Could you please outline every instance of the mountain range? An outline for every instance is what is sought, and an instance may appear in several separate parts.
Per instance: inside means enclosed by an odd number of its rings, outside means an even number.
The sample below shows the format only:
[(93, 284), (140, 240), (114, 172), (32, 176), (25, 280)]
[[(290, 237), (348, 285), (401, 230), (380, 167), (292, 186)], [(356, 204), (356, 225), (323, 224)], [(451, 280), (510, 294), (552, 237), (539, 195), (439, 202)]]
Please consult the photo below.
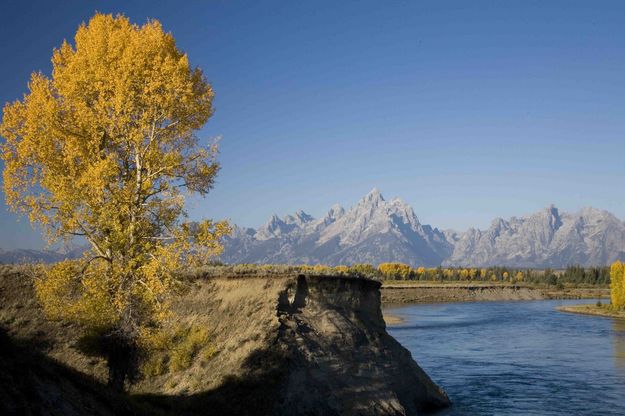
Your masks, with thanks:
[[(625, 260), (625, 223), (607, 211), (593, 208), (585, 208), (575, 213), (560, 212), (554, 205), (525, 217), (496, 218), (487, 230), (471, 228), (463, 232), (444, 230), (420, 223), (412, 207), (397, 198), (386, 201), (378, 189), (374, 189), (348, 210), (336, 204), (321, 218), (315, 218), (301, 210), (285, 217), (272, 216), (267, 223), (257, 229), (235, 226), (232, 235), (225, 238), (221, 260), (227, 263), (325, 264), (332, 265), (362, 263), (402, 262), (415, 266), (468, 266), (475, 267), (504, 266), (528, 268), (560, 268), (569, 265), (598, 266), (607, 265), (616, 260)], [(41, 261), (46, 262), (56, 261), (69, 256), (50, 251), (22, 250), (0, 251), (0, 263), (11, 263)]]
[(412, 208), (400, 199), (385, 200), (379, 190), (374, 189), (348, 210), (337, 205), (333, 206), (324, 217), (316, 219), (302, 211), (282, 218), (275, 215), (265, 224), (257, 229), (236, 227), (232, 236), (226, 239), (222, 260), (229, 263), (300, 263), (332, 265), (362, 263), (401, 262), (416, 266), (471, 266), (476, 267), (501, 266), (539, 268), (559, 268), (575, 264), (586, 266), (606, 265), (616, 260), (625, 260), (625, 223), (606, 211), (593, 208), (585, 208), (576, 213), (565, 213), (552, 206), (526, 217), (496, 218), (487, 231), (471, 228), (464, 232), (442, 230), (420, 223)]
[(66, 249), (57, 251), (53, 250), (18, 249), (7, 250), (0, 248), (0, 264), (12, 264), (35, 263), (53, 263), (68, 259), (79, 258), (85, 250), (85, 246), (77, 247), (70, 250)]

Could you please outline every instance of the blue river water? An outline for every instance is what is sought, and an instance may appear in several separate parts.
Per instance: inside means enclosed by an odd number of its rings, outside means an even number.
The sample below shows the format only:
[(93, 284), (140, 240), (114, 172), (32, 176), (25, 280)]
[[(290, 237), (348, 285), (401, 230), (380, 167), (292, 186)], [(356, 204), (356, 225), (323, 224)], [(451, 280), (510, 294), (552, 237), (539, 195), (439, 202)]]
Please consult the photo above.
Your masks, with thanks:
[(599, 415), (625, 415), (625, 320), (588, 316), (559, 312), (554, 309), (560, 305), (596, 302), (592, 300), (545, 300), (539, 301), (481, 302), (470, 303), (416, 304), (387, 310), (393, 314), (406, 319), (402, 324), (388, 327), (388, 332), (412, 352), (413, 357), (438, 385), (444, 388), (454, 404), (451, 408), (438, 412), (436, 416), (467, 415)]

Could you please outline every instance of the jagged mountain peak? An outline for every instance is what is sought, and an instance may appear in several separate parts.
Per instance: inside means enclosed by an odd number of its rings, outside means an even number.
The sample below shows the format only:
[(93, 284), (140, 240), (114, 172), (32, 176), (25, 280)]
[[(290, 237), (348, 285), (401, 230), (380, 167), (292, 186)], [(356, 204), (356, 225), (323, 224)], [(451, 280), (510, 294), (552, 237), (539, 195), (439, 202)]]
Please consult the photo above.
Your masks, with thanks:
[(328, 212), (328, 214), (329, 214), (333, 216), (339, 216), (345, 213), (345, 209), (339, 204), (333, 204)]
[[(418, 266), (432, 266), (445, 265), (474, 267), (495, 266), (560, 268), (573, 264), (588, 266), (606, 265), (616, 260), (625, 260), (625, 223), (607, 211), (590, 207), (583, 208), (575, 213), (562, 212), (552, 204), (527, 216), (494, 219), (487, 231), (471, 227), (464, 232), (436, 228), (420, 223), (411, 206), (398, 198), (385, 201), (379, 189), (375, 188), (348, 210), (336, 204), (318, 221), (302, 210), (281, 218), (275, 214), (259, 229), (235, 227), (232, 235), (225, 239), (225, 250), (221, 260), (231, 263), (321, 263), (329, 265), (396, 261)], [(22, 250), (0, 251), (0, 262), (43, 261), (57, 261), (68, 256), (61, 253)]]
[(538, 213), (538, 215), (544, 215), (548, 217), (550, 217), (557, 221), (559, 220), (561, 216), (560, 211), (554, 204), (550, 204)]
[(314, 217), (306, 213), (302, 210), (298, 210), (295, 214), (291, 215), (287, 215), (283, 221), (287, 224), (295, 224), (299, 226), (301, 226), (314, 220)]
[(521, 218), (512, 217), (509, 221), (499, 218), (493, 221), (487, 233), (476, 230), (469, 230), (456, 239), (452, 256), (445, 261), (446, 265), (481, 266), (546, 267), (565, 267), (572, 264), (591, 266), (606, 265), (618, 259), (625, 258), (625, 224), (607, 211), (594, 208), (585, 208), (574, 214), (562, 212), (552, 204), (532, 214)]
[(335, 221), (345, 215), (346, 211), (345, 210), (342, 206), (338, 204), (334, 204), (329, 210), (323, 219), (331, 222)]
[[(385, 261), (402, 261), (413, 264), (438, 265), (451, 253), (451, 246), (443, 233), (428, 226), (421, 226), (412, 208), (398, 197), (388, 202), (383, 197), (379, 189), (375, 188), (347, 210), (339, 205), (333, 205), (323, 218), (313, 221), (310, 216), (299, 215), (306, 220), (299, 223), (295, 220), (297, 215), (286, 217), (284, 221), (275, 218), (260, 228), (253, 237), (245, 241), (235, 238), (228, 241), (224, 257), (225, 261), (248, 262), (309, 263), (346, 264), (364, 262), (377, 263)], [(237, 254), (229, 254), (237, 250), (241, 252)]]
[(277, 214), (273, 214), (268, 221), (268, 223), (277, 223), (282, 222), (282, 220)]
[(270, 218), (263, 226), (259, 227), (254, 237), (259, 240), (265, 240), (282, 236), (282, 235), (286, 234), (293, 228), (293, 224), (288, 224), (279, 217), (278, 215), (274, 214)]
[(380, 190), (376, 187), (374, 187), (371, 191), (364, 196), (359, 202), (358, 205), (368, 205), (372, 204), (376, 205), (385, 202), (385, 200)]
[(508, 228), (508, 221), (500, 217), (497, 217), (492, 220), (490, 227), (491, 230), (495, 230), (497, 231)]

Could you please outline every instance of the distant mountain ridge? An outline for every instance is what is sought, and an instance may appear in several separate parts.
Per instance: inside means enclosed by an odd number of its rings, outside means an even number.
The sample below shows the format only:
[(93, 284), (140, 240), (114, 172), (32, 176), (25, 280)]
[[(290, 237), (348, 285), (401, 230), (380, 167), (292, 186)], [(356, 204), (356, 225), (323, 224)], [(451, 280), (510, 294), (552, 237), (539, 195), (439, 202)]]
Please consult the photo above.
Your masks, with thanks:
[(471, 266), (475, 267), (502, 266), (538, 268), (550, 267), (557, 268), (575, 264), (586, 266), (606, 265), (616, 260), (625, 260), (625, 223), (606, 211), (593, 208), (585, 208), (574, 214), (561, 212), (553, 205), (527, 217), (495, 218), (488, 230), (470, 229), (464, 232), (441, 230), (420, 223), (412, 208), (400, 199), (385, 201), (379, 190), (374, 189), (349, 210), (337, 205), (333, 206), (323, 218), (316, 219), (302, 211), (282, 219), (276, 215), (258, 229), (236, 227), (233, 235), (225, 240), (225, 249), (221, 260), (230, 263), (302, 263), (331, 265), (361, 263), (401, 262), (417, 266)]
[(0, 264), (13, 264), (36, 263), (52, 263), (68, 259), (79, 258), (85, 250), (85, 247), (78, 247), (68, 251), (43, 250), (27, 249), (21, 249), (5, 250), (0, 247)]
[[(326, 264), (331, 265), (362, 263), (402, 262), (415, 266), (435, 267), (439, 265), (480, 267), (503, 266), (530, 268), (561, 268), (569, 265), (596, 266), (607, 265), (616, 260), (625, 260), (625, 223), (607, 211), (591, 208), (585, 208), (576, 213), (561, 212), (553, 205), (525, 217), (495, 218), (487, 230), (471, 228), (464, 232), (442, 230), (420, 223), (412, 207), (398, 198), (386, 201), (378, 189), (374, 189), (348, 210), (338, 205), (333, 205), (323, 217), (317, 219), (301, 210), (284, 218), (274, 215), (263, 225), (257, 229), (234, 226), (233, 235), (224, 239), (224, 251), (220, 260), (230, 263)], [(54, 262), (70, 256), (50, 251), (22, 250), (0, 251), (0, 263), (38, 262)]]
[(454, 248), (453, 255), (444, 263), (450, 265), (475, 265), (479, 266), (502, 265), (517, 267), (563, 267), (573, 264), (588, 266), (607, 265), (616, 260), (625, 260), (625, 223), (606, 211), (593, 208), (585, 208), (576, 213), (562, 213), (553, 205), (527, 217), (504, 219), (498, 218), (494, 220), (488, 230), (469, 229), (465, 232), (451, 237)]
[(378, 263), (387, 259), (414, 264), (438, 264), (451, 255), (453, 249), (442, 232), (427, 225), (421, 225), (411, 207), (399, 199), (385, 201), (378, 189), (374, 189), (350, 209), (346, 210), (338, 205), (333, 206), (323, 218), (315, 219), (302, 211), (282, 219), (275, 215), (258, 230), (236, 227), (233, 235), (225, 240), (225, 249), (221, 260), (231, 263), (290, 263), (331, 264)]

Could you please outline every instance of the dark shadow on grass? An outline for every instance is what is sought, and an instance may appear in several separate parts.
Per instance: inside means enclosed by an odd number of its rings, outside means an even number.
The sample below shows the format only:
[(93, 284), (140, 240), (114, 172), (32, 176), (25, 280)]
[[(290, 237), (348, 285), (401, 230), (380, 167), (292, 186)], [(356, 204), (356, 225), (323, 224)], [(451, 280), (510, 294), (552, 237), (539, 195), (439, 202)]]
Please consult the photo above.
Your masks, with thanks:
[(113, 392), (105, 385), (91, 377), (59, 363), (39, 351), (43, 347), (38, 340), (19, 339), (15, 340), (10, 338), (5, 329), (0, 328), (0, 414), (5, 415), (156, 415), (163, 414), (149, 404), (133, 400), (130, 396)]
[(280, 398), (280, 393), (284, 380), (284, 368), (288, 366), (287, 358), (280, 354), (271, 353), (263, 350), (256, 350), (250, 354), (243, 365), (246, 377), (229, 376), (224, 379), (220, 386), (212, 390), (189, 395), (173, 395), (149, 394), (134, 396), (138, 399), (161, 409), (169, 414), (184, 415), (273, 415)]

